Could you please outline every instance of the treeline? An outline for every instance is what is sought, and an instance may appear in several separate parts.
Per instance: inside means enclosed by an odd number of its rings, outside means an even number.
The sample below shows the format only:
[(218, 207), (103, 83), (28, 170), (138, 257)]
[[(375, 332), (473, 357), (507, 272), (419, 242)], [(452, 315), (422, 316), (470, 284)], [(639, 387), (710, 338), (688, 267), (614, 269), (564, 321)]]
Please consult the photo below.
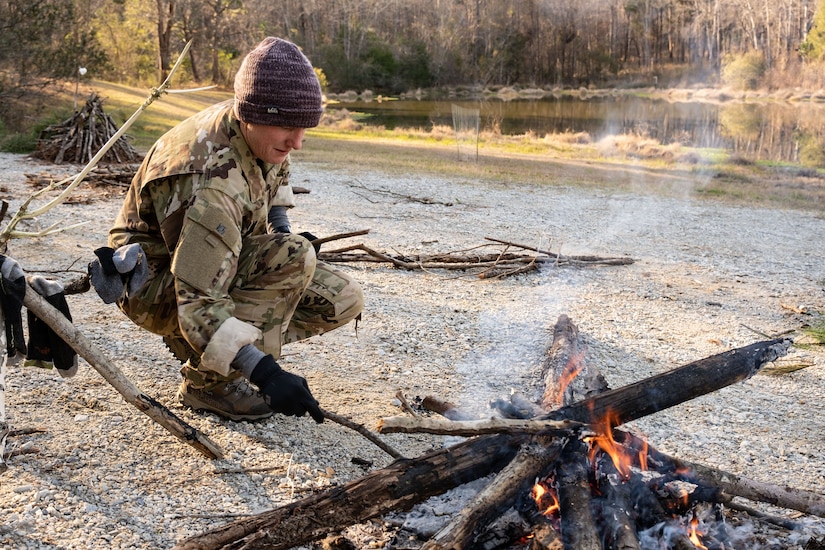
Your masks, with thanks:
[(739, 60), (731, 74), (746, 71), (746, 85), (819, 86), (819, 62), (823, 41), (816, 13), (823, 0), (483, 0), (170, 0), (0, 0), (0, 98), (49, 79), (74, 79), (79, 66), (87, 69), (86, 77), (140, 85), (158, 83), (188, 40), (193, 44), (183, 72), (186, 80), (229, 86), (242, 56), (265, 35), (286, 37), (299, 44), (324, 75), (329, 92), (369, 89), (377, 93), (396, 94), (413, 89), (446, 86), (503, 86), (570, 87), (612, 85), (688, 85), (700, 80), (713, 84), (725, 77), (725, 68)]

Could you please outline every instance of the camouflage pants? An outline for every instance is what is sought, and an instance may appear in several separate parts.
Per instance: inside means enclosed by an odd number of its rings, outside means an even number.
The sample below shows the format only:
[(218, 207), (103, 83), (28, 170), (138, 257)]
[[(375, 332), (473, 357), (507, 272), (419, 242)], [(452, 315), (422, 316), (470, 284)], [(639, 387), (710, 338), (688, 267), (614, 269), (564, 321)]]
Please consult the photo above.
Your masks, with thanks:
[[(359, 284), (342, 272), (323, 262), (306, 262), (306, 254), (295, 254), (290, 251), (306, 249), (289, 245), (289, 240), (297, 237), (289, 234), (274, 234), (244, 238), (237, 271), (229, 292), (234, 304), (234, 317), (260, 328), (264, 338), (256, 344), (261, 350), (278, 358), (283, 345), (330, 331), (360, 316), (363, 305), (363, 296)], [(230, 380), (240, 375), (233, 370), (228, 378), (206, 369), (198, 369), (200, 355), (184, 340), (179, 329), (174, 280), (167, 262), (154, 262), (150, 259), (150, 278), (140, 289), (119, 303), (124, 313), (138, 325), (161, 336), (176, 356), (185, 363), (181, 372), (197, 386)]]

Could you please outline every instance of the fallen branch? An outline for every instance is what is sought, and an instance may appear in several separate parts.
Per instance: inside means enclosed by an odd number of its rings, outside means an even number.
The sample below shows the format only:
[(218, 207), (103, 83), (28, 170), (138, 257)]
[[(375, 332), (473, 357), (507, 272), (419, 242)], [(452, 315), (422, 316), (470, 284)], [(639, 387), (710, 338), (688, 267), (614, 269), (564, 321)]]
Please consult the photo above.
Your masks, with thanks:
[(345, 417), (329, 411), (322, 409), (324, 417), (334, 422), (349, 428), (357, 432), (362, 435), (392, 457), (396, 459), (404, 458), (402, 454), (394, 449), (375, 435), (362, 425), (354, 422)]
[(224, 455), (218, 446), (202, 433), (181, 420), (159, 402), (143, 393), (58, 310), (32, 288), (27, 286), (24, 297), (23, 305), (51, 328), (101, 375), (115, 389), (123, 396), (125, 400), (147, 415), (182, 441), (190, 445), (210, 459), (220, 459)]

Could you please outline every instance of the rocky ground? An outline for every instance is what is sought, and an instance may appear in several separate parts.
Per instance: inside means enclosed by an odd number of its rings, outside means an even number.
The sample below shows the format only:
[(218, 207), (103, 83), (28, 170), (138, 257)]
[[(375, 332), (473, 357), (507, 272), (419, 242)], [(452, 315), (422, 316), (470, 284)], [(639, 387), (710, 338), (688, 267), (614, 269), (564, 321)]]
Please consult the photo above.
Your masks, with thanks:
[[(634, 193), (457, 180), (412, 174), (390, 174), (305, 162), (296, 157), (292, 184), (308, 188), (291, 215), (294, 229), (322, 236), (369, 228), (369, 234), (355, 239), (383, 252), (415, 254), (460, 251), (484, 244), (488, 236), (570, 254), (631, 257), (633, 265), (583, 268), (549, 266), (531, 274), (486, 281), (460, 272), (398, 270), (383, 264), (348, 264), (341, 267), (362, 283), (367, 301), (361, 324), (286, 347), (282, 365), (305, 376), (323, 407), (372, 428), (381, 417), (402, 414), (394, 395), (399, 389), (410, 399), (431, 395), (482, 411), (488, 401), (517, 390), (532, 396), (541, 389), (540, 365), (559, 314), (571, 316), (586, 347), (586, 361), (597, 366), (614, 388), (704, 357), (784, 333), (798, 340), (780, 367), (806, 366), (784, 375), (764, 374), (633, 423), (661, 451), (764, 481), (825, 493), (825, 351), (804, 345), (803, 326), (820, 322), (825, 311), (825, 218), (822, 214), (717, 204), (695, 199), (688, 184), (680, 197), (661, 197), (648, 191), (656, 176), (633, 171)], [(11, 457), (0, 481), (0, 548), (166, 548), (238, 517), (263, 512), (387, 465), (392, 459), (360, 435), (338, 424), (277, 416), (259, 423), (229, 422), (181, 408), (175, 397), (180, 375), (160, 339), (133, 326), (119, 311), (90, 292), (69, 297), (74, 324), (144, 391), (219, 444), (227, 457), (210, 462), (131, 406), (82, 359), (77, 377), (63, 380), (54, 372), (10, 363), (6, 372), (6, 415), (12, 429), (25, 431), (9, 438), (8, 451), (29, 451)], [(31, 231), (56, 223), (89, 222), (81, 228), (42, 238), (12, 241), (8, 253), (28, 272), (68, 280), (78, 277), (105, 236), (121, 202), (121, 189), (80, 187), (70, 201), (21, 228)], [(0, 195), (14, 212), (34, 190), (25, 183), (24, 173), (68, 174), (72, 169), (41, 164), (19, 155), (0, 155)], [(348, 534), (358, 547), (391, 548), (397, 519), (356, 526)], [(450, 443), (440, 436), (390, 435), (384, 439), (410, 458)], [(807, 540), (825, 533), (824, 519), (801, 517), (804, 529), (764, 544), (766, 548), (802, 548)]]

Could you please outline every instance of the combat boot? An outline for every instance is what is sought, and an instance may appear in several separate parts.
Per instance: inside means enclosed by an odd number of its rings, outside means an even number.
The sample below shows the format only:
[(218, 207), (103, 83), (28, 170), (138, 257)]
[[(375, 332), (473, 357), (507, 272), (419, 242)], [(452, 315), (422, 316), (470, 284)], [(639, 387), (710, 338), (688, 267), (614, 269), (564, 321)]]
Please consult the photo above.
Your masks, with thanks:
[(191, 363), (187, 362), (181, 371), (184, 375), (178, 394), (178, 398), (182, 404), (198, 411), (209, 411), (234, 421), (249, 420), (258, 420), (272, 416), (273, 412), (265, 402), (258, 391), (253, 388), (245, 379), (239, 376), (232, 379), (213, 379), (191, 367)]

